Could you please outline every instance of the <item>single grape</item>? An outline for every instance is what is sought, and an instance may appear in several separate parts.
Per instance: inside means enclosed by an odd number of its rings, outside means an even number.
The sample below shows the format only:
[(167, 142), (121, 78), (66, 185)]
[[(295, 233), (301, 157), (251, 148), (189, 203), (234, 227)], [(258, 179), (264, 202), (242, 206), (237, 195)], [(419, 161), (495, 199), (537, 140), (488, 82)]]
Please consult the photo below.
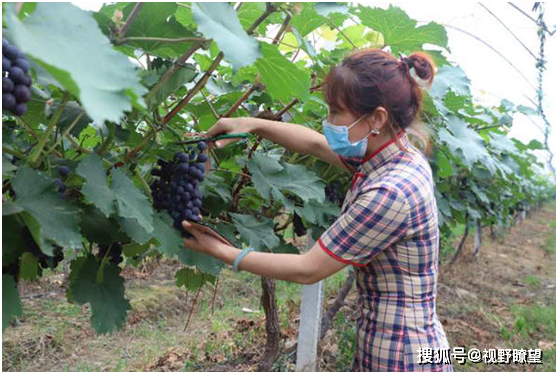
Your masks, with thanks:
[(19, 67), (15, 66), (12, 66), (9, 70), (9, 75), (10, 79), (12, 79), (15, 84), (22, 83), (24, 83), (25, 79), (25, 74), (23, 70)]
[(197, 161), (202, 163), (207, 161), (208, 160), (208, 156), (205, 154), (201, 154), (197, 157)]
[(180, 153), (178, 159), (181, 163), (187, 163), (189, 162), (189, 158), (188, 154), (184, 153)]
[(14, 89), (14, 84), (13, 82), (10, 78), (6, 77), (2, 77), (2, 92), (6, 92), (9, 93), (13, 91)]
[(198, 142), (198, 145), (197, 146), (200, 151), (203, 151), (207, 149), (207, 145), (206, 143), (202, 141), (203, 142)]
[(3, 38), (2, 39), (2, 49), (3, 49), (7, 48), (10, 44), (7, 39)]
[(19, 103), (24, 103), (28, 102), (31, 98), (31, 93), (28, 87), (22, 84), (20, 84), (14, 87), (14, 95)]
[(25, 76), (25, 80), (23, 84), (28, 87), (31, 87), (32, 83), (32, 81), (31, 77), (27, 76)]
[(60, 176), (64, 178), (66, 178), (68, 176), (69, 172), (69, 168), (67, 166), (63, 165), (59, 167), (58, 171)]
[(14, 96), (10, 93), (2, 93), (2, 106), (4, 110), (13, 110), (15, 107), (17, 102)]
[(2, 56), (2, 71), (8, 71), (12, 66), (11, 60), (4, 56)]
[(25, 114), (27, 110), (27, 104), (23, 103), (19, 103), (13, 108), (11, 112), (16, 116), (21, 116)]
[(62, 180), (60, 179), (56, 179), (55, 182), (57, 189), (58, 187), (58, 192), (60, 192), (62, 193), (66, 191), (66, 187)]
[(30, 66), (28, 61), (24, 58), (19, 58), (15, 60), (15, 65), (19, 67), (26, 73), (29, 71)]
[(183, 163), (179, 164), (178, 170), (183, 173), (188, 173), (189, 169), (189, 167), (187, 163)]
[(12, 45), (8, 45), (7, 47), (2, 49), (2, 54), (11, 60), (14, 61), (19, 57), (19, 53), (18, 49), (14, 46)]

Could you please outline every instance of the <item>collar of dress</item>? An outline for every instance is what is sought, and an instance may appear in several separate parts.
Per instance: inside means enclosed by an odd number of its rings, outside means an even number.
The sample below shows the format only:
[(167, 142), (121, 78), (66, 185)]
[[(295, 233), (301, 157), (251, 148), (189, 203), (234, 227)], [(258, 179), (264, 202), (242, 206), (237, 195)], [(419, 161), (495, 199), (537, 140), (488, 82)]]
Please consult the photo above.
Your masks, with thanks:
[(391, 139), (382, 145), (371, 154), (367, 157), (363, 158), (358, 169), (358, 172), (368, 174), (389, 159), (401, 151), (397, 143), (396, 139), (398, 139), (404, 148), (408, 148), (410, 146), (410, 142), (407, 134), (405, 130), (402, 130), (397, 134), (395, 139)]

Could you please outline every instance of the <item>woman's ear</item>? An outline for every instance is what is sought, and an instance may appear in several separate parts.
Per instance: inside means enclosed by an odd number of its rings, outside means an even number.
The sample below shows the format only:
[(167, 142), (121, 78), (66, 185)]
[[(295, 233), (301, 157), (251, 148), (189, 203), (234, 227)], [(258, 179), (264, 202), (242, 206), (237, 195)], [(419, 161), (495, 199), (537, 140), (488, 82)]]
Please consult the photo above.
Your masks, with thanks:
[(388, 120), (388, 114), (387, 110), (383, 107), (379, 105), (374, 111), (368, 118), (369, 118), (369, 122), (373, 128), (377, 129), (381, 131), (387, 122)]

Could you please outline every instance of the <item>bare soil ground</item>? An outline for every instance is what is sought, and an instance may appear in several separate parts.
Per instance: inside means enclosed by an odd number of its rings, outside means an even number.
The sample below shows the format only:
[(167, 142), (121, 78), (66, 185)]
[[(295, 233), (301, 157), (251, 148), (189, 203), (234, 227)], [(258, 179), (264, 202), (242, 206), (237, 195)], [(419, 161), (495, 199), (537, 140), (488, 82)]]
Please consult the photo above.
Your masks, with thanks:
[[(220, 279), (213, 303), (214, 290), (212, 286), (204, 287), (194, 307), (194, 294), (174, 286), (174, 274), (180, 265), (175, 260), (144, 265), (141, 269), (126, 268), (123, 273), (133, 309), (123, 330), (111, 335), (96, 335), (89, 324), (89, 308), (69, 304), (65, 299), (63, 273), (55, 273), (33, 282), (23, 282), (20, 286), (24, 311), (23, 317), (4, 332), (2, 339), (2, 370), (7, 371), (255, 371), (265, 345), (265, 325), (263, 310), (259, 307), (260, 277), (245, 273), (237, 274), (225, 269)], [(555, 371), (556, 334), (556, 282), (555, 235), (556, 205), (548, 204), (525, 221), (505, 232), (503, 237), (493, 240), (485, 229), (481, 256), (476, 260), (472, 255), (472, 237), (467, 243), (461, 258), (452, 266), (443, 265), (440, 269), (437, 309), (451, 345), (469, 348), (543, 348), (543, 365), (506, 366), (478, 364), (455, 365), (456, 371)], [(350, 365), (355, 346), (354, 313), (357, 297), (354, 287), (319, 348), (319, 371), (344, 371)], [(277, 281), (277, 295), (282, 337), (281, 345), (282, 355), (273, 368), (277, 371), (294, 371), (294, 357), (288, 353), (297, 339), (300, 285)], [(341, 272), (326, 280), (326, 303), (331, 305), (347, 273)], [(193, 307), (192, 318), (185, 330), (186, 321)]]

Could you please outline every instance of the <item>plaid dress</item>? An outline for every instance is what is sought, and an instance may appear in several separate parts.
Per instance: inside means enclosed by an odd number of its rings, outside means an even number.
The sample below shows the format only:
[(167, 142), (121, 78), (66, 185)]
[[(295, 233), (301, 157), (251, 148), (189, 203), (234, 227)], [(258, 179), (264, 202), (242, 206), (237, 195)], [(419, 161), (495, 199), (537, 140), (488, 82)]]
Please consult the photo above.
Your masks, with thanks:
[(410, 144), (406, 131), (397, 134), (402, 144), (409, 151), (401, 151), (395, 141), (389, 141), (365, 159), (340, 157), (346, 167), (354, 173), (350, 188), (343, 204), (341, 216), (326, 230), (318, 240), (323, 250), (336, 259), (355, 267), (359, 295), (357, 325), (357, 350), (352, 367), (352, 371), (453, 371), (452, 363), (440, 364), (418, 364), (418, 348), (450, 349), (445, 333), (436, 313), (436, 303), (439, 239), (438, 218), (431, 167), (422, 152)]

